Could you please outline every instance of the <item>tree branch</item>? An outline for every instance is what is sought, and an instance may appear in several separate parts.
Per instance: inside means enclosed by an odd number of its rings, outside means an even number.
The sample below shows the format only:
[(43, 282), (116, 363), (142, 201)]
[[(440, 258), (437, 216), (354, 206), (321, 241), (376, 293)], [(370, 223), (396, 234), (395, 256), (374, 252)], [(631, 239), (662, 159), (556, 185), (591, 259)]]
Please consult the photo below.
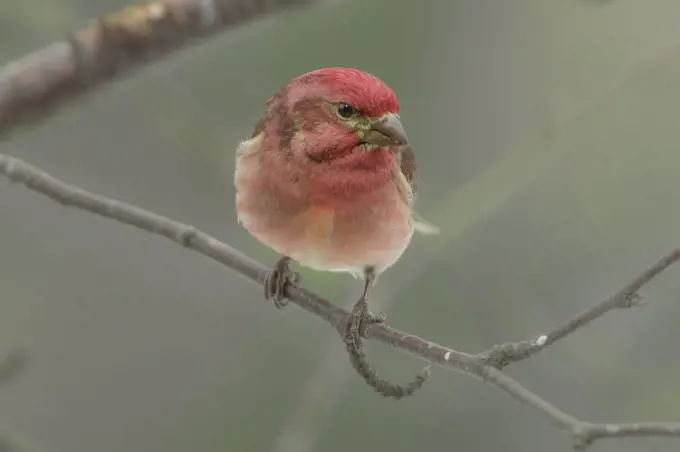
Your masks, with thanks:
[(189, 44), (273, 13), (284, 10), (313, 4), (315, 0), (159, 0), (130, 6), (120, 11), (102, 16), (87, 27), (72, 33), (64, 41), (54, 43), (0, 68), (0, 136), (5, 136), (14, 128), (46, 118), (58, 107), (85, 95), (98, 86), (123, 75), (162, 56), (181, 49)]
[(531, 340), (527, 340), (519, 342), (499, 344), (486, 351), (480, 353), (476, 356), (489, 364), (500, 369), (510, 364), (524, 359), (535, 354), (614, 309), (627, 308), (638, 306), (644, 302), (638, 292), (642, 287), (680, 259), (680, 248), (672, 251), (609, 296), (568, 320), (548, 333)]
[[(627, 423), (623, 424), (593, 423), (576, 419), (529, 390), (497, 368), (499, 363), (485, 353), (473, 355), (452, 349), (395, 329), (384, 324), (375, 324), (367, 327), (367, 337), (442, 367), (459, 371), (482, 380), (506, 393), (519, 402), (530, 407), (545, 417), (553, 424), (571, 435), (575, 449), (584, 450), (596, 440), (603, 438), (642, 436), (669, 436), (680, 437), (680, 423)], [(89, 192), (56, 179), (38, 168), (18, 159), (0, 154), (0, 174), (65, 206), (73, 207), (162, 236), (213, 259), (262, 285), (268, 271), (267, 267), (217, 239), (195, 228), (132, 205)], [(537, 340), (524, 342), (532, 349), (546, 347), (614, 308), (627, 306), (637, 299), (635, 292), (661, 272), (680, 259), (680, 250), (674, 250), (611, 296)], [(294, 303), (332, 325), (340, 335), (344, 333), (348, 312), (335, 306), (328, 301), (303, 288), (289, 287), (286, 295)], [(532, 355), (538, 350), (514, 354), (509, 362), (515, 362)], [(507, 344), (499, 347), (508, 348)]]

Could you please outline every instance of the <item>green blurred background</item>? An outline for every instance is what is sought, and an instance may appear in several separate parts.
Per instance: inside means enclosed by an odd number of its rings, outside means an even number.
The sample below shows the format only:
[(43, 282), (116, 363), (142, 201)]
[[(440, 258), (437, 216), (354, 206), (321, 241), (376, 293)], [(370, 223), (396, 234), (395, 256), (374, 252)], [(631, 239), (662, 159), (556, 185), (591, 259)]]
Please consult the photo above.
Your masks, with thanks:
[[(557, 0), (336, 0), (298, 14), (287, 14), (236, 30), (109, 86), (43, 124), (0, 144), (0, 152), (23, 158), (62, 179), (194, 225), (269, 263), (277, 257), (236, 224), (232, 180), (234, 149), (250, 133), (267, 97), (295, 75), (324, 66), (354, 66), (370, 71), (387, 81), (400, 95), (403, 121), (416, 149), (421, 182), (418, 211), (443, 229), (441, 236), (415, 238), (402, 260), (380, 278), (373, 301), (386, 312), (392, 325), (463, 351), (475, 352), (500, 342), (534, 337), (605, 296), (679, 242), (680, 3), (675, 0), (617, 1)], [(334, 330), (295, 307), (279, 312), (263, 300), (260, 287), (211, 261), (151, 235), (56, 204), (26, 190), (0, 182), (0, 352), (21, 345), (30, 355), (30, 365), (20, 377), (0, 390), (0, 418), (4, 426), (49, 451), (235, 451), (310, 452), (447, 450), (522, 452), (570, 450), (568, 436), (496, 390), (468, 377), (438, 369), (418, 396), (396, 403), (373, 394), (352, 370)], [(509, 373), (571, 415), (594, 421), (680, 420), (680, 269), (675, 268), (644, 289), (646, 307), (612, 313), (540, 355), (508, 369)], [(3, 64), (61, 36), (97, 15), (122, 8), (126, 0), (25, 0), (0, 3), (0, 57)], [(306, 285), (345, 307), (357, 297), (361, 286), (349, 276), (301, 270)], [(383, 377), (405, 382), (423, 364), (380, 345), (368, 344), (369, 356)], [(678, 451), (678, 439), (607, 440), (592, 447), (597, 451)]]

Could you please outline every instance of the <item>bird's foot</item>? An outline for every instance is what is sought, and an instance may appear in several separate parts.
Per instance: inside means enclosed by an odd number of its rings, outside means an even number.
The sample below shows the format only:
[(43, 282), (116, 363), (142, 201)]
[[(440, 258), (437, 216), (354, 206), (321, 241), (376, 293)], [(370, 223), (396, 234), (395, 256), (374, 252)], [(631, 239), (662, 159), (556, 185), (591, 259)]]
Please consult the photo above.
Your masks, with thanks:
[(382, 323), (386, 321), (386, 316), (381, 312), (374, 314), (370, 312), (369, 313), (367, 299), (363, 297), (354, 305), (347, 322), (345, 341), (352, 344), (356, 350), (360, 350), (362, 346), (361, 342), (361, 338), (366, 336), (366, 326), (371, 324)]
[(359, 300), (350, 313), (345, 331), (344, 342), (349, 355), (352, 366), (370, 387), (383, 396), (398, 399), (412, 395), (421, 388), (430, 375), (429, 365), (416, 375), (412, 381), (405, 385), (392, 383), (381, 378), (372, 368), (366, 358), (363, 348), (362, 339), (365, 335), (365, 329), (369, 324), (385, 322), (386, 318), (382, 312), (376, 315), (369, 312), (365, 296)]
[(272, 300), (276, 308), (281, 309), (285, 307), (288, 303), (284, 296), (286, 284), (290, 284), (295, 285), (299, 284), (301, 278), (299, 274), (290, 270), (289, 265), (291, 258), (283, 255), (276, 263), (266, 277), (264, 287), (266, 300)]

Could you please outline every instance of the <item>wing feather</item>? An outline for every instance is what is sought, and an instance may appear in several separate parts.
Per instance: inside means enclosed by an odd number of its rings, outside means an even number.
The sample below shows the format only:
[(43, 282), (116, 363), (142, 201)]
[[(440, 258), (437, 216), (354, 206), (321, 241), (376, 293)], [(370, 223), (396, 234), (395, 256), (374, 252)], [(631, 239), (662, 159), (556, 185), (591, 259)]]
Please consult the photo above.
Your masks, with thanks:
[(403, 174), (409, 184), (412, 194), (415, 196), (417, 189), (416, 162), (414, 153), (410, 145), (406, 145), (402, 147), (400, 157), (400, 167)]
[[(417, 168), (415, 159), (415, 155), (411, 146), (406, 145), (401, 148), (400, 163), (400, 168), (403, 175), (410, 187), (412, 195), (414, 199), (417, 191)], [(413, 215), (414, 229), (419, 232), (427, 235), (438, 234), (440, 231), (439, 227), (429, 222), (423, 218), (414, 210)]]

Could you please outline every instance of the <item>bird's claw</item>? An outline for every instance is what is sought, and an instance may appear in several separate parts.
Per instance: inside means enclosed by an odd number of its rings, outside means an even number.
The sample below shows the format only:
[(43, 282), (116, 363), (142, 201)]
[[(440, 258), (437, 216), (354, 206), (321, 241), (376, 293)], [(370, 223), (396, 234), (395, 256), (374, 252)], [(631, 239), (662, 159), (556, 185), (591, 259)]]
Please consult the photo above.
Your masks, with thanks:
[(276, 308), (282, 309), (289, 303), (285, 298), (285, 290), (286, 284), (290, 284), (295, 285), (299, 284), (301, 278), (299, 273), (291, 271), (289, 267), (290, 258), (286, 257), (282, 257), (275, 265), (265, 278), (264, 288), (265, 292), (265, 299), (272, 300)]
[(361, 348), (361, 338), (366, 336), (366, 325), (381, 323), (385, 322), (386, 318), (385, 314), (381, 312), (374, 314), (368, 311), (368, 305), (367, 300), (363, 299), (356, 303), (350, 314), (347, 324), (346, 341), (351, 341), (357, 350)]
[[(363, 324), (375, 324), (384, 323), (387, 318), (384, 313), (380, 311), (376, 314), (370, 312), (366, 312), (366, 314), (362, 321)], [(361, 335), (365, 337), (365, 331), (363, 331)]]

